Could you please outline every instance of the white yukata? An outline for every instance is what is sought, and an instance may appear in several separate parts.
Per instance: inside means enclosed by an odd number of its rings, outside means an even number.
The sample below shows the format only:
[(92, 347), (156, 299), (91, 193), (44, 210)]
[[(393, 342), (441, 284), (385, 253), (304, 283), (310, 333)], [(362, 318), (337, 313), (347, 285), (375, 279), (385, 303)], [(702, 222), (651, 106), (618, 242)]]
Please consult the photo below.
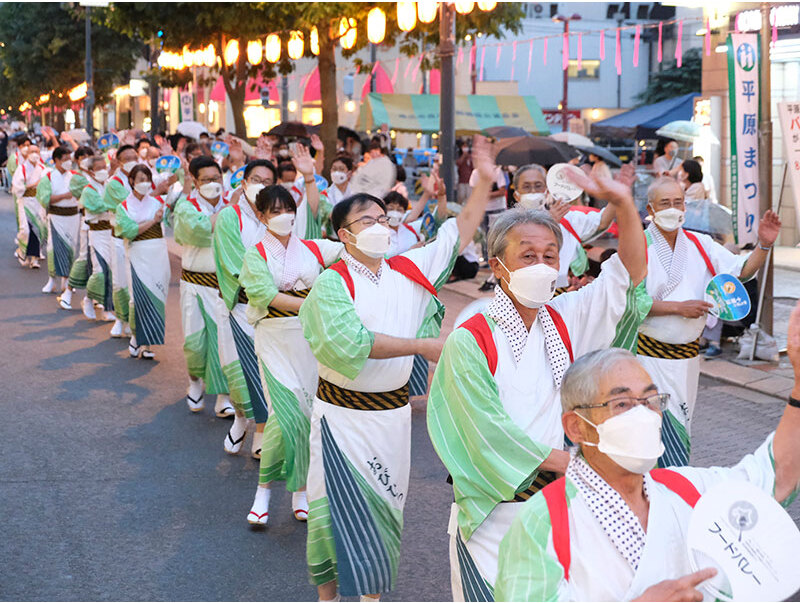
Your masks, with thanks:
[[(666, 451), (658, 463), (662, 467), (687, 465), (689, 460), (691, 420), (697, 395), (699, 376), (699, 339), (706, 322), (706, 316), (690, 319), (675, 315), (646, 317), (639, 328), (638, 359), (653, 379), (660, 393), (670, 393), (669, 405), (664, 414), (662, 435)], [(647, 293), (654, 301), (673, 301), (704, 300), (706, 287), (712, 276), (700, 251), (681, 227), (673, 251), (655, 224), (651, 224), (646, 231), (648, 246), (648, 273), (645, 281)], [(735, 255), (706, 235), (698, 233), (689, 233), (696, 238), (718, 274), (725, 273), (738, 277), (748, 257)]]
[(597, 212), (593, 211), (584, 213), (578, 210), (570, 210), (562, 219), (560, 225), (562, 236), (562, 245), (559, 251), (559, 273), (556, 284), (557, 289), (569, 286), (568, 273), (571, 267), (574, 275), (580, 276), (588, 269), (588, 259), (581, 243), (596, 233), (602, 219), (603, 211)]
[(78, 253), (79, 235), (81, 220), (77, 200), (73, 197), (55, 202), (50, 201), (53, 196), (70, 193), (70, 182), (74, 173), (70, 171), (61, 172), (54, 168), (47, 171), (39, 183), (37, 193), (40, 202), (47, 212), (47, 222), (48, 228), (47, 247), (48, 270), (51, 277), (69, 277), (72, 264)]
[(397, 229), (390, 228), (390, 237), (391, 243), (390, 248), (386, 255), (390, 257), (404, 253), (419, 243), (424, 242), (424, 238), (421, 233), (422, 218), (411, 223), (401, 223)]
[[(88, 176), (89, 185), (82, 192), (80, 202), (85, 212), (85, 222), (88, 228), (88, 236), (89, 258), (91, 262), (91, 272), (86, 287), (89, 298), (103, 306), (106, 311), (116, 313), (113, 297), (113, 286), (112, 267), (115, 248), (113, 233), (113, 223), (115, 216), (106, 204), (105, 197), (105, 185)], [(124, 315), (127, 316), (127, 306), (124, 310)]]
[[(657, 470), (644, 476), (644, 492), (649, 500), (647, 533), (621, 497), (580, 457), (574, 457), (567, 469), (565, 498), (568, 502), (568, 543), (571, 559), (567, 575), (557, 556), (553, 541), (553, 525), (544, 495), (540, 492), (524, 505), (501, 544), (498, 576), (495, 593), (498, 601), (629, 601), (642, 595), (647, 588), (665, 580), (680, 578), (694, 572), (687, 554), (687, 534), (693, 507), (670, 487), (652, 478)], [(682, 467), (668, 470), (688, 479), (700, 495), (716, 484), (728, 480), (744, 480), (773, 495), (775, 479), (771, 434), (755, 453), (746, 455), (736, 466), (706, 468)], [(712, 600), (707, 593), (704, 600)]]
[[(114, 230), (112, 235), (111, 268), (114, 312), (117, 319), (125, 323), (129, 323), (129, 311), (131, 296), (129, 288), (129, 273), (124, 240)], [(104, 201), (107, 207), (112, 213), (112, 227), (116, 221), (116, 208), (132, 194), (132, 188), (127, 177), (120, 169), (105, 183), (104, 192)]]
[(45, 166), (41, 161), (35, 165), (26, 159), (15, 170), (12, 180), (12, 191), (17, 199), (18, 222), (19, 226), (17, 239), (22, 255), (36, 258), (43, 257), (43, 247), (46, 243), (47, 226), (47, 219), (45, 211), (36, 197), (36, 188), (45, 171)]
[(304, 241), (292, 235), (286, 247), (268, 231), (260, 243), (246, 251), (239, 281), (248, 295), (247, 320), (255, 329), (254, 342), (262, 388), (265, 393), (269, 414), (263, 437), (259, 477), (259, 483), (266, 484), (276, 480), (285, 480), (287, 489), (293, 492), (306, 485), (309, 459), (309, 434), (311, 410), (318, 384), (317, 362), (303, 334), (297, 313), (272, 307), (271, 303), (279, 292), (299, 298), (306, 297), (322, 270), (339, 259), (344, 246), (340, 243), (323, 240)]
[(353, 194), (349, 186), (349, 180), (345, 191), (342, 191), (336, 184), (332, 184), (321, 193), (332, 206), (334, 206), (346, 198)]
[[(565, 293), (548, 302), (546, 308), (540, 309), (529, 333), (511, 299), (499, 286), (485, 314), (476, 316), (449, 335), (436, 369), (428, 403), (428, 430), (435, 449), (452, 476), (455, 496), (449, 521), (451, 577), (454, 601), (490, 601), (497, 573), (497, 558), (500, 541), (522, 507), (522, 502), (556, 477), (538, 469), (553, 449), (564, 449), (560, 392), (561, 380), (572, 359), (594, 350), (609, 347), (624, 327), (634, 332), (638, 322), (626, 322), (626, 316), (637, 311), (631, 278), (617, 255), (604, 262), (599, 278), (577, 291)], [(471, 325), (480, 320), (490, 344), (484, 346)], [(559, 321), (566, 327), (566, 335), (559, 330)]]
[[(429, 245), (383, 261), (377, 276), (345, 252), (342, 261), (320, 275), (300, 311), (300, 322), (319, 366), (320, 383), (311, 418), (311, 454), (307, 491), (309, 506), (307, 555), (312, 584), (320, 585), (336, 579), (343, 597), (391, 591), (398, 569), (403, 508), (409, 491), (411, 408), (408, 402), (407, 384), (412, 371), (413, 355), (386, 359), (369, 359), (375, 332), (402, 338), (435, 337), (439, 333), (444, 307), (429, 289), (438, 290), (448, 279), (459, 250), (459, 233), (455, 219), (442, 225), (437, 239)], [(400, 272), (404, 269), (409, 273), (415, 270), (417, 281)], [(350, 275), (352, 293), (344, 274)]]

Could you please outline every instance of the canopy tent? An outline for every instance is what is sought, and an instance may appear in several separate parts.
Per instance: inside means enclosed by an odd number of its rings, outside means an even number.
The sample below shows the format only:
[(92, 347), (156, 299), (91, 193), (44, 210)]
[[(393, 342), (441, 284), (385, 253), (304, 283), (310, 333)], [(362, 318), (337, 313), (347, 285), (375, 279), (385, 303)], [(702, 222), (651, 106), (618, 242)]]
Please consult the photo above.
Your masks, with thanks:
[(677, 120), (690, 120), (693, 115), (694, 98), (700, 95), (700, 93), (690, 93), (685, 95), (669, 99), (650, 105), (639, 107), (592, 124), (591, 129), (591, 137), (600, 137), (620, 139), (638, 139), (657, 138), (656, 130), (670, 122)]
[[(457, 135), (477, 133), (494, 126), (518, 126), (533, 134), (548, 135), (549, 131), (539, 104), (533, 96), (456, 95), (455, 100), (455, 126)], [(389, 94), (369, 93), (362, 104), (357, 128), (363, 131), (379, 129), (382, 124), (387, 124), (390, 129), (403, 132), (435, 133), (440, 131), (440, 96), (433, 94)]]

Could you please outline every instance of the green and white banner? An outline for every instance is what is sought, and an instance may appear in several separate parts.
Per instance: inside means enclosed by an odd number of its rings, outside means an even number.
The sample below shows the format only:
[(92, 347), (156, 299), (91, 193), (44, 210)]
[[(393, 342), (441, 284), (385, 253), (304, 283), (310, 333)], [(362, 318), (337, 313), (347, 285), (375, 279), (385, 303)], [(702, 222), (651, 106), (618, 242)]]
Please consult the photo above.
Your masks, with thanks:
[[(758, 136), (760, 97), (760, 70), (758, 34), (728, 34), (728, 53), (731, 159), (731, 204), (734, 236), (737, 244), (756, 243), (760, 196)], [(769, 194), (769, 190), (762, 193)]]

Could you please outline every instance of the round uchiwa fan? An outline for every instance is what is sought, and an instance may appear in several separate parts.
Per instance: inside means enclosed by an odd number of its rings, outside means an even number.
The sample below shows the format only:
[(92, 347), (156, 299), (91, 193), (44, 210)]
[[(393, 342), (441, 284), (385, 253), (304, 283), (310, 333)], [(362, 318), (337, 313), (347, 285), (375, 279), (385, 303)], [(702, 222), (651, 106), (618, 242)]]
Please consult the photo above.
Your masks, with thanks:
[(117, 135), (113, 133), (106, 133), (99, 138), (97, 142), (99, 150), (117, 149), (119, 147), (120, 143), (119, 139)]
[(705, 492), (694, 507), (689, 526), (687, 542), (690, 563), (694, 571), (708, 567), (716, 567), (718, 574), (698, 587), (717, 599), (743, 601), (783, 601), (800, 588), (800, 573), (795, 555), (800, 546), (800, 531), (791, 518), (775, 499), (751, 483), (737, 480), (728, 480), (715, 485)]
[(244, 177), (244, 172), (247, 166), (243, 166), (235, 171), (232, 176), (230, 181), (230, 185), (232, 189), (236, 189), (241, 183)]
[(353, 193), (367, 193), (377, 197), (383, 198), (384, 195), (389, 192), (396, 182), (396, 166), (388, 157), (382, 156), (371, 160), (365, 165), (358, 168), (352, 178), (350, 183), (350, 187)]
[(173, 173), (179, 169), (181, 165), (181, 161), (179, 157), (172, 155), (168, 155), (166, 156), (162, 156), (156, 159), (155, 164), (156, 170), (160, 173), (168, 172)]

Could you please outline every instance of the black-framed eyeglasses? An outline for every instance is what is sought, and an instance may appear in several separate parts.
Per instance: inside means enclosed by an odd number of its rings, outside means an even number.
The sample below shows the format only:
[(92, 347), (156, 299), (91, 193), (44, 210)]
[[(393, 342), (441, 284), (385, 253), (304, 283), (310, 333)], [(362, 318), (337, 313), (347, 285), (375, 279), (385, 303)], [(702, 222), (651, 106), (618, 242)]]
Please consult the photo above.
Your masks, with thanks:
[(573, 407), (576, 409), (586, 409), (608, 407), (613, 415), (621, 414), (639, 405), (646, 405), (650, 410), (657, 411), (661, 411), (665, 410), (670, 398), (670, 394), (655, 394), (650, 396), (639, 398), (630, 396), (615, 398), (599, 404), (583, 405)]
[(389, 219), (385, 214), (376, 218), (371, 216), (364, 216), (349, 223), (342, 226), (342, 228), (347, 228), (353, 224), (358, 223), (362, 225), (366, 228), (373, 226), (377, 223), (383, 225), (387, 225)]

